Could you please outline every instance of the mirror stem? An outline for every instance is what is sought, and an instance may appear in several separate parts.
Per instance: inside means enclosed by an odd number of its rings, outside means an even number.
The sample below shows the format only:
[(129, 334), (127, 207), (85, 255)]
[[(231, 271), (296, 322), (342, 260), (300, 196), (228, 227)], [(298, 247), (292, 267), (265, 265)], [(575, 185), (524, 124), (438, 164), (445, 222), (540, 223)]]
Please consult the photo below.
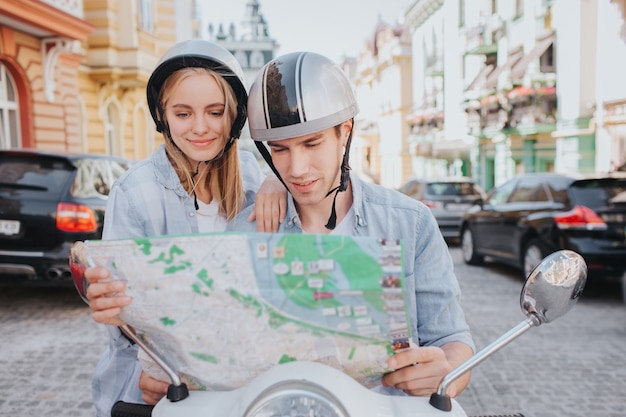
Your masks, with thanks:
[(439, 385), (436, 393), (432, 394), (430, 400), (430, 404), (443, 411), (451, 411), (451, 398), (447, 396), (447, 390), (450, 384), (482, 362), (488, 357), (502, 348), (515, 339), (523, 334), (532, 327), (540, 325), (540, 321), (535, 316), (531, 316), (513, 328), (477, 353), (454, 369), (444, 377)]
[(127, 324), (120, 326), (120, 329), (127, 338), (135, 343), (150, 356), (150, 357), (167, 374), (172, 382), (168, 388), (167, 397), (170, 401), (175, 402), (187, 398), (189, 395), (188, 389), (185, 383), (181, 381), (173, 366), (171, 366), (164, 360), (157, 355), (154, 349), (138, 336), (134, 328)]

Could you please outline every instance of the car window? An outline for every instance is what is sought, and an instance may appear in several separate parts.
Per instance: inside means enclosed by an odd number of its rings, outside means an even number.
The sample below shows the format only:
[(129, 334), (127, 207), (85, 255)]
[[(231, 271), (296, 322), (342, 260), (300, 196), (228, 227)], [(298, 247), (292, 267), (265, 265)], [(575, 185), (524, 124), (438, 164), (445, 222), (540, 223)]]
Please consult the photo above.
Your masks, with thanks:
[(18, 192), (26, 196), (31, 195), (35, 198), (44, 198), (57, 199), (63, 188), (68, 182), (73, 172), (73, 166), (64, 160), (49, 158), (37, 158), (8, 155), (4, 155), (0, 157), (0, 188), (3, 192), (16, 193)]
[(568, 178), (560, 177), (555, 177), (549, 179), (545, 184), (551, 197), (551, 200), (557, 203), (560, 203), (569, 206), (569, 197), (567, 191), (572, 180)]
[(535, 177), (524, 177), (520, 179), (516, 188), (512, 193), (509, 199), (509, 202), (520, 202), (543, 201), (548, 201), (549, 199), (541, 178)]
[(473, 196), (471, 195), (481, 196), (481, 194), (473, 184), (468, 182), (433, 182), (426, 185), (428, 195), (439, 196)]
[(94, 197), (105, 197), (109, 194), (111, 187), (116, 180), (129, 168), (129, 164), (114, 160), (94, 158), (86, 158), (74, 162), (77, 169), (76, 177), (70, 192), (73, 196), (81, 198)]
[(516, 182), (515, 180), (511, 180), (496, 188), (491, 192), (488, 199), (488, 203), (493, 205), (506, 203), (510, 196), (513, 191)]
[(579, 181), (573, 184), (571, 188), (572, 197), (576, 204), (584, 205), (592, 209), (608, 206), (619, 202), (620, 198), (626, 193), (626, 180), (587, 180), (585, 181)]

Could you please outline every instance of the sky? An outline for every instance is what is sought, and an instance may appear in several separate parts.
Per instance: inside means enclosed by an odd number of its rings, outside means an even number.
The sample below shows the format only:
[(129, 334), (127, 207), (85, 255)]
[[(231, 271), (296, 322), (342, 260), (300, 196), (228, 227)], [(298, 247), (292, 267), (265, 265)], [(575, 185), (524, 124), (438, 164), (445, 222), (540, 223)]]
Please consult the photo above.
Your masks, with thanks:
[[(320, 53), (338, 62), (344, 56), (356, 57), (363, 49), (364, 42), (371, 38), (379, 19), (389, 24), (393, 24), (402, 18), (406, 10), (415, 0), (259, 0), (260, 11), (268, 25), (270, 37), (276, 40), (279, 45), (277, 55), (304, 50)], [(203, 35), (208, 36), (207, 27), (210, 22), (216, 28), (222, 23), (226, 32), (232, 21), (238, 26), (245, 16), (247, 0), (201, 0), (204, 20)]]

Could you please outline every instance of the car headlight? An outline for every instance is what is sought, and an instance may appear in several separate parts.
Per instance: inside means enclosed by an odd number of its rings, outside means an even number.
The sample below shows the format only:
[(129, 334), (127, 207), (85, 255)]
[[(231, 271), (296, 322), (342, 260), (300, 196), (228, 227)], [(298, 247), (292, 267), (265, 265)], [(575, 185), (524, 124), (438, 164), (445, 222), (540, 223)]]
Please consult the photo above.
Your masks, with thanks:
[(278, 383), (270, 387), (261, 393), (250, 406), (243, 417), (350, 417), (339, 400), (327, 390), (316, 384), (306, 381), (291, 380)]

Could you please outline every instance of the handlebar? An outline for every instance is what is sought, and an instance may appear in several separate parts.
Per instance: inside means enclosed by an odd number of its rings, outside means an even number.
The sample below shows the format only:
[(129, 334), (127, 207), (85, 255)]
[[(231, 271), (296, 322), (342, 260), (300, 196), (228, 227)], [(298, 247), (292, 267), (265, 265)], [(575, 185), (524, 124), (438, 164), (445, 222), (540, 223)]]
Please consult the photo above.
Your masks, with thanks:
[(111, 410), (111, 417), (151, 417), (154, 405), (139, 404), (133, 403), (129, 403), (121, 401), (117, 401), (114, 405)]

